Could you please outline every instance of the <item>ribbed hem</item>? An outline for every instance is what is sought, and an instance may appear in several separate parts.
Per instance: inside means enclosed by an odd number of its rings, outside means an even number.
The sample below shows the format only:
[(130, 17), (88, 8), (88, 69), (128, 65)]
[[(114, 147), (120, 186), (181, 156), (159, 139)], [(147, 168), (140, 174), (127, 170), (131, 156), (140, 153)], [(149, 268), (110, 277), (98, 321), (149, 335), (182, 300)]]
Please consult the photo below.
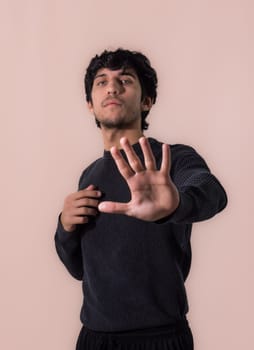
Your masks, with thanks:
[(151, 328), (120, 332), (111, 332), (109, 333), (92, 331), (83, 326), (78, 339), (76, 350), (90, 349), (107, 350), (119, 349), (124, 350), (142, 350), (146, 349), (153, 350), (163, 349), (168, 350), (193, 350), (193, 339), (192, 334), (186, 319), (185, 319), (175, 323), (175, 324)]

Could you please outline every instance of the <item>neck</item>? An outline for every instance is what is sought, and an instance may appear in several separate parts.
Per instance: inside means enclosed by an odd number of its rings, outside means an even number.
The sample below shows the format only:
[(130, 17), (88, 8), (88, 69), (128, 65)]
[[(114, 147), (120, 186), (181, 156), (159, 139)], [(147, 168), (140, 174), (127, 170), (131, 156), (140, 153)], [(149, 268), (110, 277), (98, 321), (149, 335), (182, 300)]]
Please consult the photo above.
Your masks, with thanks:
[(143, 134), (142, 130), (136, 129), (106, 129), (102, 127), (101, 131), (102, 133), (104, 145), (105, 150), (110, 150), (111, 147), (114, 146), (118, 147), (119, 149), (121, 148), (120, 141), (121, 138), (124, 137), (128, 138), (129, 141), (132, 145), (138, 142), (139, 138), (143, 136)]

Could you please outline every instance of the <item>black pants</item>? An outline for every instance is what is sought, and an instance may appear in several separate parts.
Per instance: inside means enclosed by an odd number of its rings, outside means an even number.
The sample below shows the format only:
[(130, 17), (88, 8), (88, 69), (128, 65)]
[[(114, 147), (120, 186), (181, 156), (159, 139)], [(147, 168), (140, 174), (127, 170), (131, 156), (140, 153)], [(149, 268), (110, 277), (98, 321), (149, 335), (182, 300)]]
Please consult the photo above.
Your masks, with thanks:
[(186, 320), (184, 320), (174, 325), (152, 328), (141, 330), (109, 333), (97, 332), (90, 330), (83, 326), (80, 332), (77, 343), (76, 350), (193, 350), (193, 339), (191, 331)]

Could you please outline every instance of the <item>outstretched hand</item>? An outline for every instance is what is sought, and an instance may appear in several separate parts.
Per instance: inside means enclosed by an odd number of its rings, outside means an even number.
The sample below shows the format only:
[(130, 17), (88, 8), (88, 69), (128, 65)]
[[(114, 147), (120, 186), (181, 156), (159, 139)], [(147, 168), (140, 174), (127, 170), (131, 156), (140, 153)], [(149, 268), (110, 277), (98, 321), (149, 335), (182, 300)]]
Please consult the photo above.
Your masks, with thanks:
[(169, 146), (165, 144), (162, 145), (162, 161), (160, 169), (157, 169), (155, 159), (148, 140), (143, 136), (139, 141), (144, 157), (144, 166), (130, 144), (127, 138), (123, 138), (120, 140), (122, 147), (126, 154), (129, 164), (126, 162), (121, 153), (116, 147), (111, 147), (111, 153), (119, 171), (126, 181), (129, 187), (131, 194), (131, 200), (127, 203), (112, 202), (106, 201), (100, 203), (98, 207), (99, 211), (107, 213), (114, 213), (123, 214), (147, 221), (156, 221), (169, 215), (179, 206), (179, 192), (169, 176), (170, 171), (171, 161)]

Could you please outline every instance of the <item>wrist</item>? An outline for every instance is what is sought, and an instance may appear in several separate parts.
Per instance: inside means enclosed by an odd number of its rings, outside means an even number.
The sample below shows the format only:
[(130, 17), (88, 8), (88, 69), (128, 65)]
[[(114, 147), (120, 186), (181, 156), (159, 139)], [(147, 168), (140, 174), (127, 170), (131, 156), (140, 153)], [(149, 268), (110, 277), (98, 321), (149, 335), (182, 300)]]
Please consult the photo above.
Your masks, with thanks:
[(174, 192), (172, 198), (171, 204), (169, 209), (164, 211), (160, 217), (153, 222), (159, 223), (162, 223), (167, 222), (170, 217), (176, 212), (180, 204), (180, 196), (179, 192), (175, 186), (174, 187)]
[(75, 225), (66, 225), (62, 224), (63, 227), (65, 231), (70, 232), (71, 232), (75, 231), (77, 226)]
[(60, 222), (64, 230), (64, 231), (68, 232), (72, 232), (76, 230), (77, 225), (75, 224), (69, 224), (65, 222), (64, 221), (62, 217), (62, 212), (60, 215)]

